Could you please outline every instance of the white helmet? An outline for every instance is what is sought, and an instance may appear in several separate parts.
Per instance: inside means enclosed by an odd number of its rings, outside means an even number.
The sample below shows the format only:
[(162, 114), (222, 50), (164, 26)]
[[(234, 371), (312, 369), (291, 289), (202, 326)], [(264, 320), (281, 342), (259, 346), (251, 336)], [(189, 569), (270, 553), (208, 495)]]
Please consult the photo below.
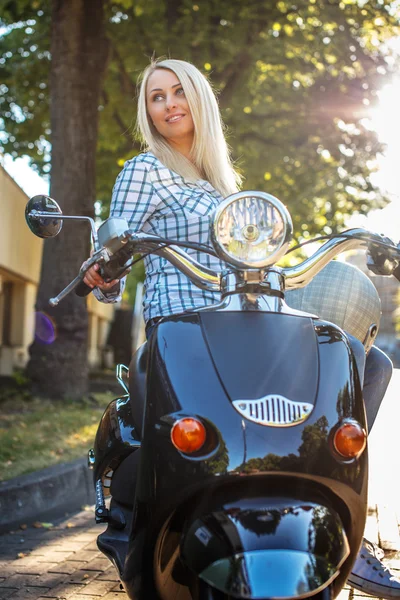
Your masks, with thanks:
[(285, 300), (290, 307), (312, 313), (327, 321), (332, 322), (361, 341), (364, 345), (366, 352), (370, 349), (378, 332), (381, 314), (381, 305), (379, 296), (375, 287), (369, 278), (359, 269), (351, 264), (338, 261), (331, 261), (309, 284), (302, 288), (286, 291)]

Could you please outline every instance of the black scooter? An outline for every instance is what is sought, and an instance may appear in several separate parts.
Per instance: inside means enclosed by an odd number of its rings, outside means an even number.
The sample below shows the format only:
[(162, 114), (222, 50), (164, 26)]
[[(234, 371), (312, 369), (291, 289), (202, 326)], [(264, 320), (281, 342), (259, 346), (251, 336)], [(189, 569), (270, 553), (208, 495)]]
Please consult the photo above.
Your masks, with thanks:
[[(89, 462), (94, 471), (96, 494), (95, 521), (107, 523), (107, 528), (98, 538), (98, 547), (114, 563), (129, 598), (137, 600), (192, 600), (336, 598), (346, 581), (361, 543), (367, 510), (367, 445), (366, 422), (359, 374), (364, 370), (364, 357), (377, 332), (377, 323), (370, 322), (360, 340), (348, 337), (340, 327), (315, 315), (287, 306), (284, 292), (307, 285), (340, 251), (368, 247), (370, 269), (400, 278), (400, 251), (390, 240), (358, 228), (333, 236), (315, 254), (296, 267), (280, 268), (273, 265), (286, 253), (291, 237), (291, 218), (283, 205), (273, 196), (256, 191), (231, 195), (218, 207), (211, 224), (214, 249), (130, 231), (124, 218), (109, 218), (97, 231), (92, 223), (94, 253), (82, 267), (78, 277), (50, 303), (54, 306), (72, 289), (87, 293), (82, 280), (89, 267), (98, 262), (107, 281), (125, 275), (136, 253), (156, 253), (172, 263), (200, 287), (221, 292), (221, 302), (215, 306), (162, 319), (133, 358), (126, 381), (127, 368), (119, 365), (116, 373), (125, 393), (109, 404), (101, 420)], [(59, 232), (63, 217), (59, 206), (48, 197), (36, 196), (29, 201), (26, 214), (29, 226), (38, 236), (49, 237)], [(196, 262), (189, 253), (194, 250), (217, 254), (228, 266), (222, 274), (215, 273)]]

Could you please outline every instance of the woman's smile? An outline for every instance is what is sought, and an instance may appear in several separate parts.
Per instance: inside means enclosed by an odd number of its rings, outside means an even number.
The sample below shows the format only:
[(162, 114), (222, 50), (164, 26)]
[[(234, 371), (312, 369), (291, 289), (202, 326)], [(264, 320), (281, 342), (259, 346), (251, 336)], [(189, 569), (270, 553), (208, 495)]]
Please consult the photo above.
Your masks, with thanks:
[(167, 116), (165, 120), (170, 124), (172, 123), (176, 123), (176, 122), (181, 120), (186, 115), (182, 114), (173, 114), (175, 115), (171, 115)]

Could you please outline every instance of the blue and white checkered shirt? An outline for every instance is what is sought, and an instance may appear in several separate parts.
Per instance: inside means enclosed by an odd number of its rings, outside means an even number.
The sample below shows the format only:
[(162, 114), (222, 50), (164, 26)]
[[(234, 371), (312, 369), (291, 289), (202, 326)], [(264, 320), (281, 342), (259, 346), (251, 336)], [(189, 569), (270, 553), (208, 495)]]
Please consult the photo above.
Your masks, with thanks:
[[(131, 229), (153, 234), (173, 240), (195, 242), (210, 245), (209, 235), (210, 220), (213, 210), (223, 198), (208, 181), (202, 180), (192, 183), (164, 166), (152, 153), (147, 152), (128, 160), (117, 178), (113, 191), (110, 212), (110, 216), (125, 217)], [(152, 318), (177, 314), (217, 303), (220, 299), (219, 293), (205, 291), (198, 288), (185, 276), (165, 259), (155, 255), (149, 255), (144, 259), (146, 274), (145, 281), (144, 318), (146, 322)], [(216, 271), (222, 271), (223, 265), (218, 259), (196, 250), (188, 249), (187, 253), (203, 265)], [(102, 302), (116, 302), (121, 296), (115, 296), (95, 290), (94, 295)]]

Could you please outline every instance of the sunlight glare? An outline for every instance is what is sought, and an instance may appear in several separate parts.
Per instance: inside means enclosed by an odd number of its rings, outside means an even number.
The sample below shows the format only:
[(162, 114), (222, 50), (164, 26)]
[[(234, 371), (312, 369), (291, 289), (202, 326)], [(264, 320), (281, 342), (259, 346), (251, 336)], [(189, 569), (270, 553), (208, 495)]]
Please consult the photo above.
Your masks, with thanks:
[(381, 142), (387, 145), (384, 153), (378, 157), (379, 171), (371, 175), (371, 180), (385, 192), (392, 202), (384, 209), (371, 211), (367, 216), (355, 215), (348, 224), (351, 227), (361, 226), (374, 232), (383, 233), (389, 236), (397, 243), (400, 237), (400, 154), (400, 77), (396, 77), (391, 83), (384, 86), (378, 94), (379, 98), (379, 105), (372, 110), (369, 125), (371, 129), (376, 131)]

